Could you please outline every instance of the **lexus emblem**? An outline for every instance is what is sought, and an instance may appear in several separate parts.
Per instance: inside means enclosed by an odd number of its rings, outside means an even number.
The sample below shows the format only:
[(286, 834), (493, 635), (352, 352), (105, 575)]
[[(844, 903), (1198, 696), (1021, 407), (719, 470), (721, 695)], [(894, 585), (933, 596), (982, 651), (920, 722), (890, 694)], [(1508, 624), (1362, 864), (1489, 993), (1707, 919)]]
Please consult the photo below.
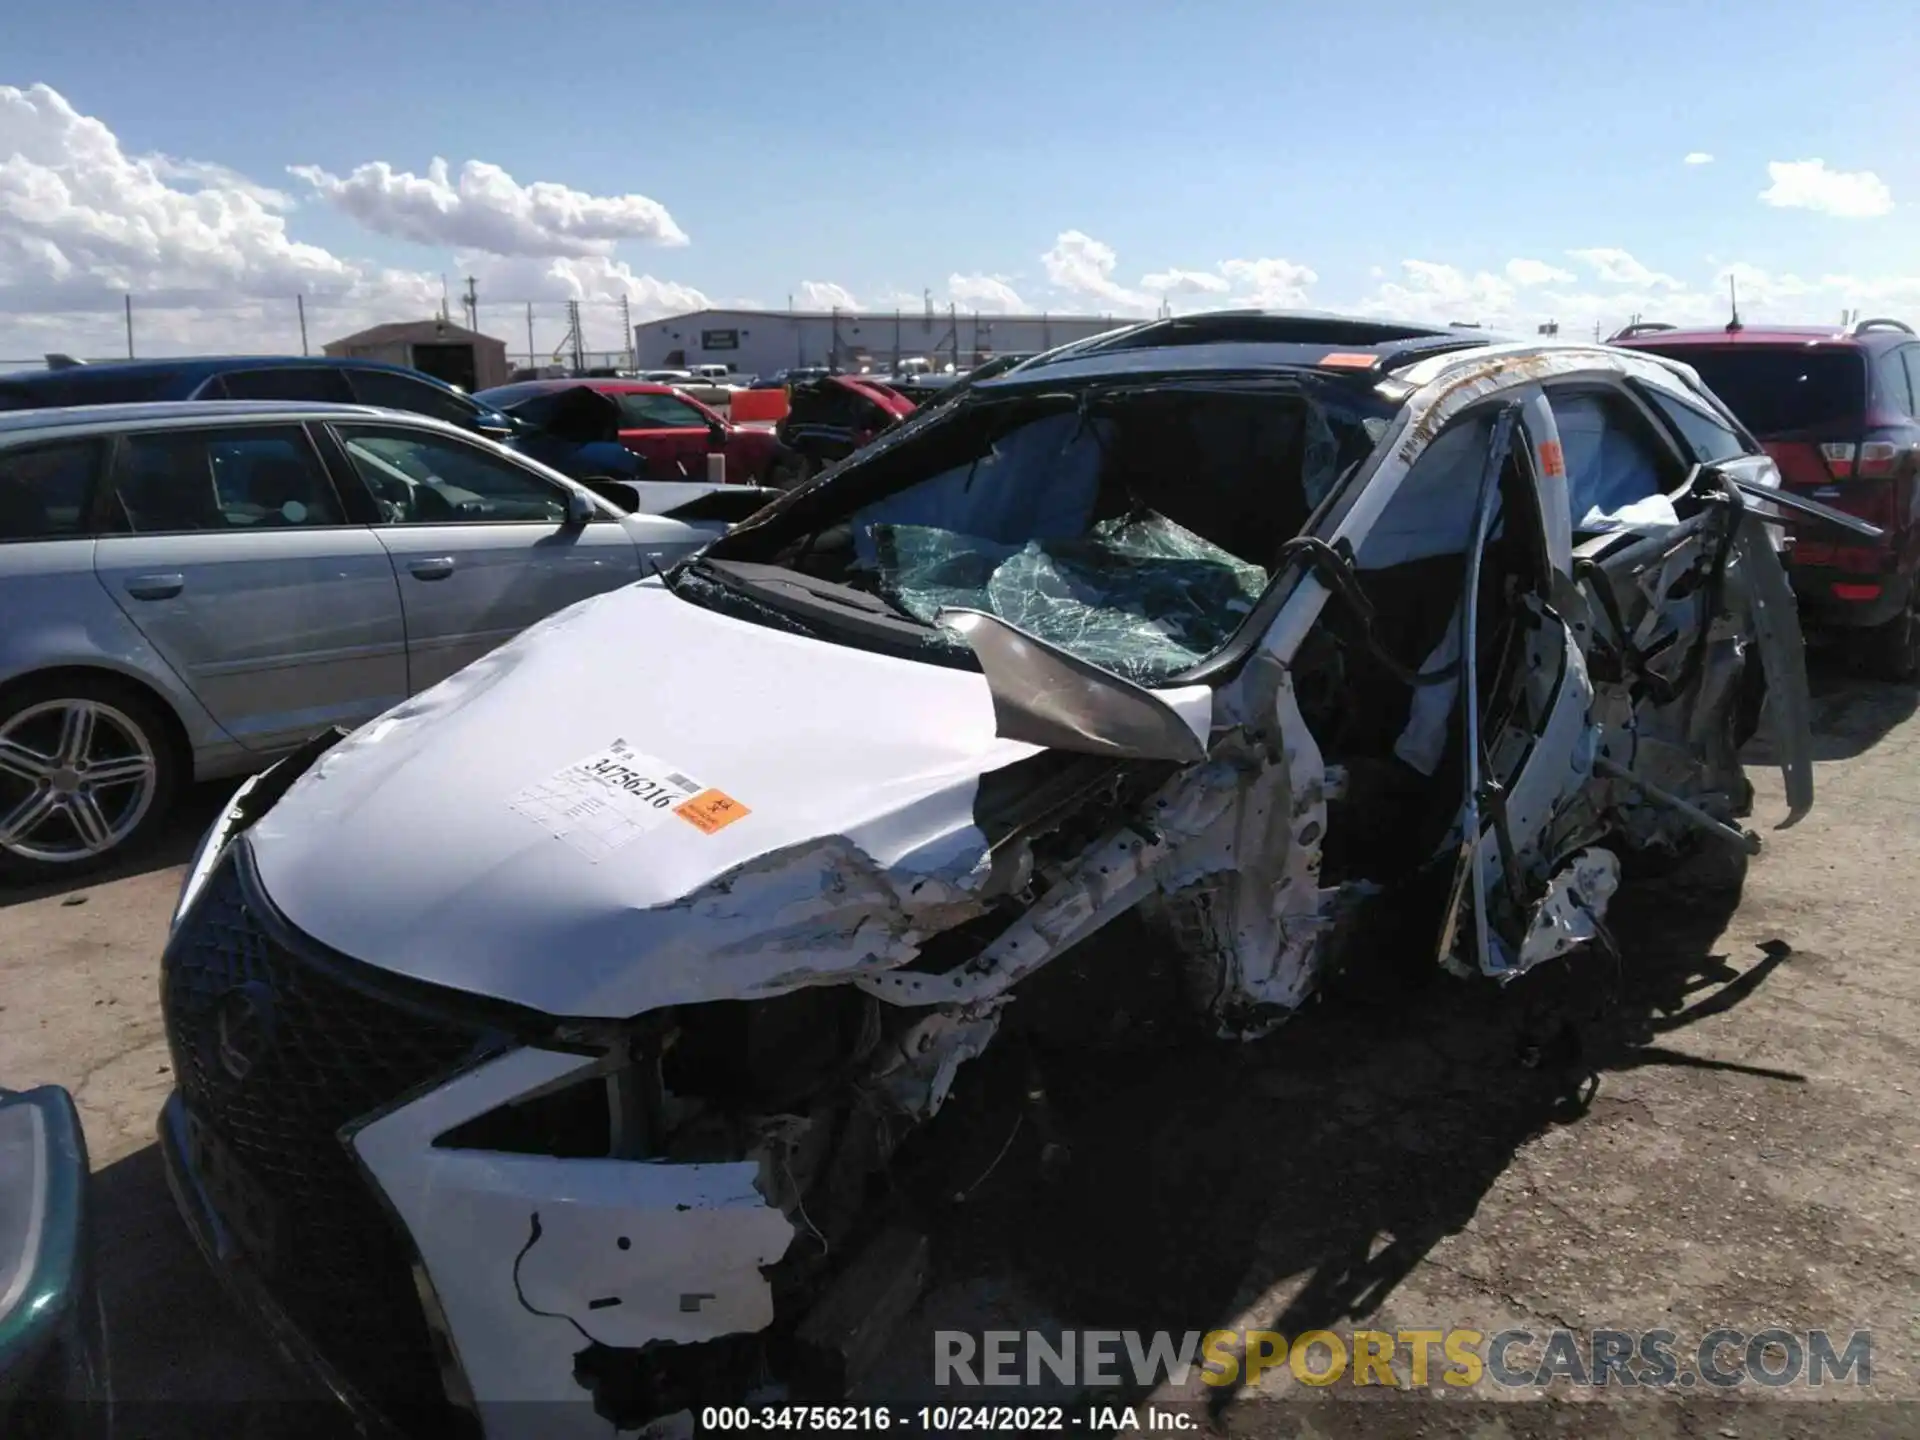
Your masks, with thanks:
[(218, 1001), (215, 1016), (216, 1051), (222, 1069), (235, 1081), (244, 1081), (268, 1053), (272, 1045), (273, 997), (270, 988), (258, 982), (250, 982), (227, 991)]

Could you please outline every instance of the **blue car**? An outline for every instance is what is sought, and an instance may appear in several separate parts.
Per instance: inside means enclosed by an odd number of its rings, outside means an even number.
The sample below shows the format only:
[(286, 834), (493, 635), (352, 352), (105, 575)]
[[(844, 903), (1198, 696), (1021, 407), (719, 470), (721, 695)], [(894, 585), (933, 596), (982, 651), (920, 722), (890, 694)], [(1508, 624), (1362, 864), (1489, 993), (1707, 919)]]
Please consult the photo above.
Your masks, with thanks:
[(388, 363), (344, 357), (227, 356), (100, 363), (0, 374), (0, 410), (194, 400), (258, 400), (356, 403), (412, 412), (456, 424), (510, 447), (575, 479), (648, 479), (644, 461), (617, 441), (617, 415), (598, 425), (583, 401), (567, 407), (563, 424), (553, 425), (541, 414), (504, 413), (429, 375)]
[(107, 1433), (111, 1398), (100, 1309), (93, 1288), (87, 1152), (79, 1115), (69, 1092), (55, 1085), (19, 1092), (0, 1088), (0, 1435), (66, 1440)]

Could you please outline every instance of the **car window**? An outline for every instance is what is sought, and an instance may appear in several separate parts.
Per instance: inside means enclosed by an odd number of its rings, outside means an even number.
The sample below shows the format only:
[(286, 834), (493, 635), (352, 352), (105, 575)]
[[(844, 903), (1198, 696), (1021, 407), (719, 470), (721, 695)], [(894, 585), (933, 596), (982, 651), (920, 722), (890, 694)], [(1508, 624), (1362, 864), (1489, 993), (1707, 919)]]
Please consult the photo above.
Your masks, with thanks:
[(1901, 349), (1900, 353), (1907, 376), (1910, 394), (1915, 402), (1915, 407), (1908, 411), (1909, 415), (1920, 415), (1920, 346), (1909, 345)]
[(1692, 366), (1709, 389), (1759, 438), (1809, 428), (1849, 427), (1857, 423), (1865, 407), (1866, 371), (1858, 349), (1755, 346), (1716, 346), (1689, 344), (1635, 346)]
[(311, 366), (274, 368), (229, 372), (220, 378), (224, 398), (238, 400), (273, 400), (350, 403), (353, 398), (341, 373), (332, 366)]
[(625, 429), (653, 429), (706, 428), (707, 417), (687, 403), (671, 395), (643, 392), (626, 392), (614, 396), (621, 410), (621, 427)]
[(1747, 454), (1747, 447), (1736, 433), (1719, 420), (1658, 390), (1648, 388), (1644, 393), (1677, 431), (1695, 462), (1703, 465)]
[(843, 386), (826, 383), (811, 383), (797, 388), (792, 394), (788, 419), (792, 424), (850, 429), (862, 424), (867, 417), (867, 412), (878, 407)]
[(112, 501), (118, 520), (135, 533), (259, 529), (342, 524), (342, 509), (329, 479), (304, 430), (299, 425), (139, 432), (121, 437), (114, 465)]
[(0, 541), (56, 538), (86, 533), (90, 498), (100, 447), (94, 440), (79, 440), (0, 451)]
[(355, 396), (362, 403), (416, 413), (456, 424), (471, 424), (477, 412), (476, 406), (464, 396), (457, 395), (425, 381), (388, 371), (354, 369), (346, 372)]
[(1549, 398), (1565, 462), (1571, 516), (1576, 530), (1596, 528), (1604, 516), (1612, 516), (1633, 503), (1675, 489), (1684, 478), (1672, 456), (1660, 443), (1644, 416), (1621, 394), (1611, 391), (1549, 391)]
[(1875, 360), (1876, 378), (1882, 401), (1909, 418), (1915, 414), (1914, 398), (1903, 358), (1910, 346), (1885, 352)]
[(354, 468), (373, 495), (387, 524), (418, 524), (484, 522), (561, 523), (566, 513), (566, 492), (513, 462), (450, 437), (384, 427), (343, 425), (335, 430)]

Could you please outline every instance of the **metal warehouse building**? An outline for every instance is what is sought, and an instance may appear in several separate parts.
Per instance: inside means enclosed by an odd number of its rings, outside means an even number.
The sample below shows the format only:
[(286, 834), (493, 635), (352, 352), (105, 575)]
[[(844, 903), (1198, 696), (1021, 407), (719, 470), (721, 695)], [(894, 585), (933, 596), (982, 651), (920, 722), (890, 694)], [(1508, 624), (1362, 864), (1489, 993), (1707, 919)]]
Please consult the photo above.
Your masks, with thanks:
[(1037, 352), (1134, 322), (1128, 317), (1102, 316), (996, 315), (959, 312), (949, 308), (891, 312), (703, 310), (642, 324), (635, 328), (635, 351), (639, 369), (673, 368), (705, 363), (726, 363), (742, 374), (768, 375), (794, 366), (833, 365), (854, 371), (864, 366), (890, 371), (904, 358), (925, 357), (938, 366), (968, 367), (997, 354)]

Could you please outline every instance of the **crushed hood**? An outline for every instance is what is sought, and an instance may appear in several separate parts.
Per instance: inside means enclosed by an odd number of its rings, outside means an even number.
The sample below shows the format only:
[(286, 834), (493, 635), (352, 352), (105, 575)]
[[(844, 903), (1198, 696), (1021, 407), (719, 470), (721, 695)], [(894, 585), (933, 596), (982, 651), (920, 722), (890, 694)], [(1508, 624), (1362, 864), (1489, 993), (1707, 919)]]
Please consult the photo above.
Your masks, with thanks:
[[(994, 705), (984, 676), (812, 640), (701, 609), (651, 579), (567, 609), (336, 745), (248, 834), (266, 893), (294, 926), (337, 951), (396, 973), (568, 1017), (624, 1017), (663, 1005), (774, 992), (864, 966), (892, 966), (910, 958), (917, 940), (973, 913), (986, 873), (986, 841), (972, 816), (979, 776), (1037, 752), (1035, 746), (996, 738)], [(619, 806), (578, 814), (607, 792), (572, 768), (583, 765), (626, 786)]]

